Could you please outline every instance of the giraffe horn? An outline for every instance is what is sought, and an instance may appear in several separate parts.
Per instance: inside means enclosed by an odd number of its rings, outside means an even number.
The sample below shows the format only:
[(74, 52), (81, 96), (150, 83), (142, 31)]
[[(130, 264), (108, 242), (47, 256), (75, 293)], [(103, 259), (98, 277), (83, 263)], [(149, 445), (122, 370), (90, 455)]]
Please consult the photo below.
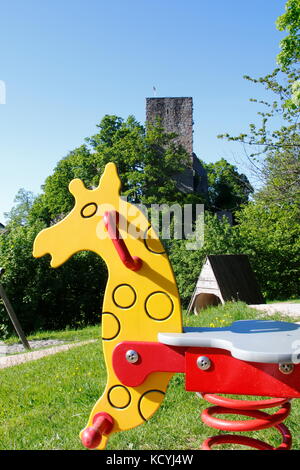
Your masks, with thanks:
[(121, 182), (118, 173), (116, 165), (112, 162), (111, 162), (106, 165), (103, 173), (100, 179), (99, 186), (98, 188), (105, 192), (110, 193), (112, 188), (119, 194), (121, 187)]

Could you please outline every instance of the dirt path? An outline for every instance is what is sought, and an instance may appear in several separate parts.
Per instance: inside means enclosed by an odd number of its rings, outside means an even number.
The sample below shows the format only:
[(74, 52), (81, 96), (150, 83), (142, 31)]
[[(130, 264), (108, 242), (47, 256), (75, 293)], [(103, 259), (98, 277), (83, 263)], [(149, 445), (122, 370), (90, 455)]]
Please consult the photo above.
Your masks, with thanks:
[(254, 305), (249, 305), (249, 307), (254, 308), (258, 310), (266, 312), (269, 314), (280, 313), (286, 315), (288, 315), (294, 317), (300, 317), (300, 303), (292, 303), (285, 302), (281, 303), (266, 304)]
[(94, 340), (89, 340), (76, 343), (67, 344), (59, 346), (55, 346), (50, 348), (26, 353), (0, 357), (0, 369), (2, 369), (14, 366), (30, 361), (37, 360), (41, 358), (46, 356), (55, 354), (64, 351), (90, 343), (96, 342), (99, 340), (93, 339)]

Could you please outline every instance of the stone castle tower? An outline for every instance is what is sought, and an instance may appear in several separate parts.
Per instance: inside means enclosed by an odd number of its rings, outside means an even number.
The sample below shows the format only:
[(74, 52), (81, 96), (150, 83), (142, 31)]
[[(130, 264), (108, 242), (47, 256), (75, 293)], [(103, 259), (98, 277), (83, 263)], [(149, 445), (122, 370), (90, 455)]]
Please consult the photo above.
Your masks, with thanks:
[(193, 101), (191, 97), (166, 97), (162, 98), (146, 98), (146, 121), (149, 123), (154, 123), (158, 117), (161, 121), (162, 125), (166, 132), (174, 132), (179, 136), (173, 141), (182, 145), (191, 156), (190, 165), (178, 178), (178, 186), (181, 191), (186, 192), (190, 192), (203, 193), (207, 192), (207, 175), (205, 170), (201, 164), (193, 150)]

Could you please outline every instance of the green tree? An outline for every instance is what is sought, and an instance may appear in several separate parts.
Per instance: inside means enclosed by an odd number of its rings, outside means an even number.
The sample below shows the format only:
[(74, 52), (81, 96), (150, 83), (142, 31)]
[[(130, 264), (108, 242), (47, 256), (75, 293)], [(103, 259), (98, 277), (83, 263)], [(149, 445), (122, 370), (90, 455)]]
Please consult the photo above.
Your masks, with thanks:
[[(263, 85), (268, 91), (273, 93), (274, 99), (270, 102), (254, 99), (250, 100), (263, 107), (258, 113), (261, 119), (260, 124), (249, 124), (249, 131), (236, 136), (231, 136), (227, 133), (218, 137), (241, 143), (246, 151), (246, 159), (253, 177), (257, 179), (261, 188), (260, 197), (266, 196), (266, 200), (272, 201), (282, 204), (289, 204), (299, 202), (299, 180), (300, 166), (299, 151), (300, 147), (299, 134), (300, 125), (299, 118), (300, 108), (296, 106), (291, 106), (292, 87), (299, 76), (299, 72), (289, 70), (286, 74), (278, 69), (264, 77), (256, 79), (247, 76), (246, 78), (254, 83)], [(280, 126), (276, 126), (279, 120)]]
[(257, 275), (258, 280), (266, 297), (270, 299), (288, 299), (294, 297), (299, 297), (300, 293), (299, 273), (300, 259), (300, 235), (299, 208), (294, 205), (272, 204), (266, 205), (265, 201), (260, 200), (246, 206), (238, 215), (239, 226), (238, 227), (239, 237), (244, 248), (245, 253), (248, 254)]
[(224, 158), (214, 163), (203, 164), (207, 171), (208, 181), (208, 206), (214, 210), (228, 210), (235, 212), (244, 204), (246, 204), (249, 200), (249, 196), (253, 193), (253, 189), (246, 175), (240, 174), (235, 166), (228, 163)]
[(280, 41), (280, 46), (281, 50), (277, 57), (277, 62), (283, 69), (287, 69), (291, 64), (299, 62), (300, 56), (300, 36), (299, 32), (300, 26), (300, 0), (287, 0), (285, 7), (285, 13), (278, 18), (276, 22), (277, 29), (280, 31), (285, 31), (289, 34)]
[[(285, 208), (286, 210), (295, 209), (295, 223), (300, 215), (300, 171), (299, 150), (295, 145), (284, 148), (279, 148), (268, 153), (266, 157), (264, 166), (262, 169), (265, 183), (255, 196), (256, 200), (264, 203), (266, 207), (276, 206)], [(296, 142), (296, 136), (294, 136), (294, 142)], [(298, 135), (298, 141), (300, 145), (300, 140)]]
[[(277, 29), (281, 31), (285, 31), (289, 34), (280, 41), (280, 46), (281, 50), (277, 57), (277, 63), (283, 71), (287, 71), (292, 66), (298, 65), (300, 56), (300, 36), (299, 32), (300, 26), (300, 0), (288, 0), (285, 6), (285, 13), (278, 18), (276, 22)], [(294, 107), (300, 107), (300, 80), (296, 79), (292, 84), (292, 92), (290, 100), (287, 101), (287, 106)]]
[(15, 205), (10, 212), (4, 214), (5, 217), (8, 223), (16, 225), (24, 225), (26, 222), (30, 211), (34, 202), (35, 198), (34, 194), (32, 192), (28, 191), (23, 188), (21, 188), (18, 192), (14, 200)]
[[(250, 99), (254, 102), (260, 104), (263, 108), (258, 113), (261, 118), (261, 123), (257, 125), (253, 123), (249, 125), (249, 131), (233, 137), (228, 134), (224, 134), (219, 137), (237, 141), (245, 145), (247, 150), (246, 154), (251, 166), (254, 175), (260, 179), (262, 184), (266, 182), (266, 176), (268, 181), (275, 181), (275, 178), (269, 178), (271, 170), (276, 167), (281, 155), (286, 162), (290, 160), (293, 167), (296, 159), (291, 158), (291, 150), (299, 155), (299, 128), (300, 96), (300, 72), (298, 67), (300, 55), (300, 0), (287, 0), (285, 7), (285, 13), (278, 17), (276, 24), (277, 29), (289, 33), (280, 42), (281, 50), (277, 57), (279, 67), (266, 76), (255, 79), (248, 76), (243, 77), (255, 83), (263, 85), (265, 89), (273, 94), (273, 100), (267, 102), (263, 100)], [(290, 154), (288, 158), (282, 153), (286, 150)], [(286, 165), (282, 165), (282, 170), (286, 171)], [(279, 127), (277, 122), (282, 123)]]

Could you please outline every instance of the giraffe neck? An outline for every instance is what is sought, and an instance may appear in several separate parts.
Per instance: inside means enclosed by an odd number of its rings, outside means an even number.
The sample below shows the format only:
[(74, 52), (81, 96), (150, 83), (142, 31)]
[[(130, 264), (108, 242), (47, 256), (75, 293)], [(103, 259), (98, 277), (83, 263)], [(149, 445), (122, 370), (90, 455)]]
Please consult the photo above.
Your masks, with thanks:
[[(139, 272), (133, 272), (122, 266), (109, 266), (110, 273), (105, 293), (103, 307), (103, 317), (111, 320), (109, 327), (110, 333), (102, 332), (104, 341), (120, 342), (120, 334), (123, 340), (128, 340), (157, 341), (157, 333), (164, 331), (182, 331), (181, 310), (177, 287), (172, 269), (165, 254), (158, 255), (151, 253)], [(149, 262), (152, 257), (152, 263)]]

